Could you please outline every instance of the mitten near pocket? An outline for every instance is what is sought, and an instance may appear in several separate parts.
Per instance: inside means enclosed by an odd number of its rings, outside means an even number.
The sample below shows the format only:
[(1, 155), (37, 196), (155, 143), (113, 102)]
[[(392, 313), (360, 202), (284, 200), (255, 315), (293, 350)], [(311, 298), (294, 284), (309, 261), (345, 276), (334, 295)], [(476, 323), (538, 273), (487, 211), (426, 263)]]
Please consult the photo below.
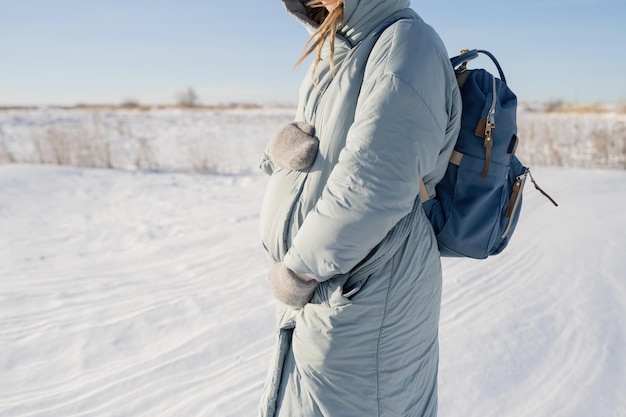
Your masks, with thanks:
[(315, 128), (305, 122), (291, 122), (277, 131), (270, 141), (268, 150), (270, 158), (274, 164), (280, 167), (299, 171), (303, 170), (311, 166), (315, 160), (319, 146), (319, 140), (314, 136)]
[(318, 284), (317, 280), (306, 281), (302, 280), (292, 271), (282, 263), (276, 263), (270, 271), (269, 277), (273, 295), (276, 299), (292, 309), (301, 309), (310, 301)]

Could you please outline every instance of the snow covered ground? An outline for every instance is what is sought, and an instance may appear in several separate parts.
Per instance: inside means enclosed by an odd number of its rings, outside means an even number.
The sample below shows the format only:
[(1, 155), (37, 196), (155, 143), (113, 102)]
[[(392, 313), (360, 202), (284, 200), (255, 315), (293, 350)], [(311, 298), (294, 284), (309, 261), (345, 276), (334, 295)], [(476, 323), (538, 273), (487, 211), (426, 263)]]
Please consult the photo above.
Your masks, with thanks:
[[(0, 417), (70, 416), (175, 416), (254, 417), (273, 344), (273, 302), (265, 279), (269, 265), (258, 242), (258, 214), (266, 178), (260, 174), (228, 175), (159, 174), (34, 165), (0, 165)], [(528, 184), (522, 215), (515, 237), (505, 253), (487, 261), (444, 259), (444, 290), (441, 322), (440, 417), (620, 417), (626, 415), (626, 172), (535, 168), (534, 176), (562, 205), (555, 209)]]

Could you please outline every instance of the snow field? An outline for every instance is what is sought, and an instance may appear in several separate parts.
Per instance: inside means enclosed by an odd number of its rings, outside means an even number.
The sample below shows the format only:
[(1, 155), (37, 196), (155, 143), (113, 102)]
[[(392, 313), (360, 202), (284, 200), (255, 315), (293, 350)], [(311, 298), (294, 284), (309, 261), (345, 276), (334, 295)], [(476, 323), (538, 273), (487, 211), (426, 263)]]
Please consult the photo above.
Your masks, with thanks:
[[(0, 417), (53, 416), (202, 416), (241, 417), (255, 415), (274, 342), (274, 310), (266, 278), (269, 265), (259, 242), (258, 215), (267, 178), (255, 172), (263, 147), (277, 126), (291, 119), (290, 111), (282, 109), (224, 113), (127, 112), (99, 115), (92, 124), (73, 111), (47, 114), (55, 127), (71, 136), (109, 126), (100, 137), (111, 138), (111, 160), (124, 169), (137, 169), (139, 138), (149, 138), (159, 174), (22, 164), (0, 165)], [(540, 185), (561, 204), (556, 209), (527, 183), (521, 220), (506, 252), (486, 261), (444, 259), (444, 286), (440, 332), (440, 416), (626, 417), (626, 343), (626, 214), (626, 172), (535, 167), (533, 173)], [(568, 145), (566, 166), (592, 166), (589, 157), (599, 151), (590, 132), (611, 130), (610, 154), (619, 162), (621, 116), (603, 116), (607, 126), (595, 119), (584, 122), (564, 116), (530, 115), (537, 123), (530, 133), (541, 131), (544, 120), (564, 139), (550, 144), (530, 140), (531, 154), (550, 163), (554, 150)], [(40, 113), (0, 112), (0, 137), (14, 158), (38, 163), (35, 142), (51, 125)], [(171, 173), (214, 163), (218, 175)]]
[(141, 416), (246, 415), (257, 406), (273, 334), (273, 305), (264, 276), (267, 263), (258, 243), (258, 211), (254, 205), (263, 190), (263, 177), (212, 177), (129, 173), (36, 166), (0, 166), (1, 197), (0, 286), (0, 416)]

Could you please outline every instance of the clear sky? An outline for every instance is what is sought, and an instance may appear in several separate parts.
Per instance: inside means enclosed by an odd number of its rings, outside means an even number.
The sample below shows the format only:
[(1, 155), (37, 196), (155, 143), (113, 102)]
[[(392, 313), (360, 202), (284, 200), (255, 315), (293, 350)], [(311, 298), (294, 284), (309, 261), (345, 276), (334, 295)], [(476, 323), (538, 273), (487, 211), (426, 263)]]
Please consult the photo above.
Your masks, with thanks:
[[(306, 31), (285, 12), (281, 0), (0, 0), (0, 105), (103, 103), (119, 103), (130, 97), (143, 103), (173, 103), (177, 93), (191, 86), (198, 92), (202, 103), (294, 101), (305, 69), (293, 70), (293, 66), (307, 37)], [(486, 0), (466, 1), (412, 0), (412, 7), (440, 33), (451, 55), (464, 47), (488, 49), (499, 58), (510, 85), (522, 101), (540, 101), (559, 100), (585, 102), (626, 101), (626, 12), (626, 0)], [(479, 61), (487, 67), (487, 59)]]

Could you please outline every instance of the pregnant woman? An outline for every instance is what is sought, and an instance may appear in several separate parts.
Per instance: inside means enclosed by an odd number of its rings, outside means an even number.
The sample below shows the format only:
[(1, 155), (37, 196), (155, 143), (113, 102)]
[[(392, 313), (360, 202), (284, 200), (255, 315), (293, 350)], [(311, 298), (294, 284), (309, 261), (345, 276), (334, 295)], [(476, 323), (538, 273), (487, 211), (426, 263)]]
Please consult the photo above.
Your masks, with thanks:
[(313, 54), (313, 62), (302, 84), (295, 121), (281, 128), (271, 140), (261, 166), (270, 177), (261, 212), (261, 230), (263, 245), (274, 262), (270, 272), (270, 284), (278, 305), (278, 340), (259, 411), (262, 417), (300, 417), (437, 416), (438, 325), (441, 293), (441, 264), (435, 236), (420, 203), (420, 179), (424, 179), (427, 194), (434, 195), (434, 186), (444, 175), (459, 127), (462, 102), (445, 47), (436, 32), (409, 7), (409, 0), (282, 0), (286, 10), (311, 33), (303, 58)]

